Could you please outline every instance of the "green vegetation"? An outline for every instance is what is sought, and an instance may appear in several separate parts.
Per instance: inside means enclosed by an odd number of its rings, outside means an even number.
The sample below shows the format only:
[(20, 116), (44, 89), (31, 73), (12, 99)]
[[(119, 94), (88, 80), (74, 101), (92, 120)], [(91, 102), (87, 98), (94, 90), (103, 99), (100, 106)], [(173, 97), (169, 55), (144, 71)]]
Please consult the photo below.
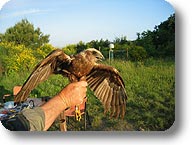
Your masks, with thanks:
[[(122, 125), (118, 124), (121, 122), (110, 122), (114, 124), (111, 129), (125, 130), (129, 129), (134, 130), (165, 130), (169, 128), (173, 124), (175, 116), (175, 98), (174, 94), (175, 90), (175, 80), (174, 75), (175, 75), (173, 62), (161, 60), (154, 60), (150, 59), (143, 63), (133, 63), (133, 62), (118, 60), (120, 61), (115, 61), (111, 64), (115, 67), (120, 71), (123, 78), (125, 82), (127, 92), (129, 96), (127, 104), (127, 110), (125, 118), (126, 124), (121, 123)], [(106, 126), (110, 123), (106, 117), (105, 120), (105, 125), (101, 121), (97, 127)], [(100, 121), (105, 117), (96, 113), (96, 118), (101, 118)], [(97, 107), (92, 110), (97, 110), (98, 104)], [(90, 105), (94, 108), (96, 106)], [(98, 119), (93, 119), (96, 121)], [(106, 128), (104, 127), (104, 131)]]
[[(128, 94), (127, 109), (126, 115), (124, 120), (109, 119), (108, 113), (106, 117), (103, 113), (103, 108), (100, 102), (94, 96), (89, 90), (88, 95), (87, 109), (90, 117), (91, 125), (87, 127), (87, 130), (164, 130), (170, 127), (174, 121), (175, 117), (175, 77), (174, 79), (175, 71), (175, 67), (172, 61), (156, 60), (151, 59), (143, 63), (118, 60), (116, 60), (111, 64), (119, 70), (125, 82), (127, 94)], [(53, 75), (46, 81), (42, 83), (31, 93), (31, 97), (52, 96), (62, 89), (68, 82), (68, 80), (59, 75)], [(0, 86), (5, 88), (3, 92), (8, 93), (5, 91), (11, 92), (14, 85), (22, 85), (25, 80), (29, 74), (29, 72), (21, 72), (20, 74), (15, 73), (1, 77), (0, 82)], [(81, 127), (79, 125), (78, 129)], [(108, 61), (104, 63), (108, 63)], [(1, 92), (1, 96), (3, 95)]]
[[(119, 70), (122, 77), (125, 83), (126, 90), (128, 95), (127, 108), (126, 114), (124, 120), (116, 119), (110, 119), (108, 114), (104, 115), (102, 105), (98, 99), (93, 94), (89, 89), (87, 96), (88, 96), (87, 109), (89, 115), (90, 123), (87, 127), (87, 130), (122, 130), (126, 131), (131, 130), (166, 130), (172, 125), (175, 119), (175, 64), (174, 60), (175, 54), (175, 14), (174, 14), (158, 26), (157, 25), (153, 31), (148, 30), (141, 33), (137, 33), (138, 37), (135, 41), (130, 41), (125, 38), (127, 37), (115, 38), (114, 42), (115, 46), (114, 53), (114, 59), (110, 64)], [(2, 102), (2, 97), (4, 94), (11, 93), (14, 86), (23, 84), (33, 69), (36, 64), (55, 48), (51, 45), (47, 44), (49, 35), (45, 35), (45, 37), (41, 38), (43, 35), (38, 27), (36, 30), (27, 20), (23, 20), (10, 28), (4, 34), (0, 34), (0, 102)], [(46, 81), (42, 83), (31, 93), (30, 97), (52, 96), (59, 92), (68, 82), (68, 80), (59, 75), (53, 75)], [(81, 42), (63, 47), (62, 50), (69, 55), (77, 53), (89, 47), (99, 48), (107, 59), (110, 41), (101, 39), (102, 40), (94, 40), (87, 43)], [(74, 118), (70, 118), (71, 124), (75, 125), (76, 129), (69, 125), (68, 130), (83, 130), (84, 122), (75, 122)], [(41, 41), (31, 41), (28, 46), (29, 39), (26, 34), (23, 38), (23, 32), (34, 32), (34, 37), (30, 37), (30, 40), (37, 40), (36, 37)], [(49, 130), (58, 130), (58, 121), (57, 120)], [(109, 64), (108, 59), (102, 63)], [(21, 28), (24, 24), (25, 31)], [(22, 32), (20, 37), (20, 33), (15, 32)]]
[(37, 48), (49, 42), (49, 35), (44, 35), (40, 30), (40, 28), (35, 29), (33, 25), (26, 19), (22, 19), (21, 22), (19, 22), (12, 27), (8, 28), (4, 34), (0, 34), (0, 41), (5, 42), (10, 42), (16, 44), (16, 45), (21, 44), (25, 46), (34, 49), (32, 48)]

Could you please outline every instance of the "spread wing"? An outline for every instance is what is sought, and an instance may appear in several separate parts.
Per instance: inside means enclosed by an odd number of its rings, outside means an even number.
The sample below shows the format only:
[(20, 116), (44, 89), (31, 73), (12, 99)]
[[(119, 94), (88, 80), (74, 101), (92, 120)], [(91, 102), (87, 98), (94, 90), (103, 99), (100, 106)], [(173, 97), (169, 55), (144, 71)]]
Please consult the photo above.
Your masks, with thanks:
[(94, 93), (96, 96), (102, 103), (104, 107), (105, 113), (110, 110), (111, 114), (111, 117), (116, 117), (116, 118), (120, 116), (122, 118), (124, 117), (126, 109), (126, 105), (127, 95), (125, 90), (125, 86), (123, 80), (116, 69), (112, 67), (100, 64), (96, 64), (98, 65), (95, 65), (91, 72), (87, 75), (86, 79), (91, 90), (95, 92)]
[(57, 49), (53, 51), (44, 59), (36, 66), (31, 74), (23, 85), (20, 91), (16, 96), (14, 99), (15, 104), (16, 103), (19, 103), (25, 101), (26, 101), (27, 98), (32, 90), (41, 82), (45, 81), (51, 74), (56, 73), (57, 73), (57, 67), (61, 65), (67, 58), (65, 57), (69, 57), (62, 51), (63, 50)]

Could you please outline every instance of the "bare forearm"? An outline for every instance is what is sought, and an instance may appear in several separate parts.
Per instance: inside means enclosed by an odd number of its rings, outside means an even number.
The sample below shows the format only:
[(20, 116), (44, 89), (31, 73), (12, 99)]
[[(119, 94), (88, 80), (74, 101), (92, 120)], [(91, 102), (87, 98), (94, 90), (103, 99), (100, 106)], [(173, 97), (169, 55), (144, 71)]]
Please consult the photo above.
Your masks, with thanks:
[(48, 102), (42, 106), (41, 107), (42, 109), (45, 113), (45, 126), (44, 131), (48, 129), (52, 124), (56, 118), (57, 118), (59, 114), (67, 108), (73, 106), (81, 104), (81, 101), (82, 103), (84, 97), (86, 96), (86, 92), (87, 88), (86, 89), (87, 83), (83, 81), (79, 81), (81, 82), (72, 83), (66, 86), (59, 94), (54, 97)]
[(67, 107), (63, 101), (60, 97), (59, 95), (58, 95), (54, 97), (48, 102), (42, 106), (41, 107), (45, 113), (45, 126), (44, 131), (46, 131), (52, 124), (61, 112), (65, 110)]

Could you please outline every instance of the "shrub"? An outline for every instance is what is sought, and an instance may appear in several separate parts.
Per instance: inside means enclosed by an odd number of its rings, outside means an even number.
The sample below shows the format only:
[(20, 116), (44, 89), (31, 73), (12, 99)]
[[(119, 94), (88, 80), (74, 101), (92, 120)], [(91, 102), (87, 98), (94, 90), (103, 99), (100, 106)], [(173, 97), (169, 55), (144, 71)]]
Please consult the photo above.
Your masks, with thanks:
[(142, 61), (147, 57), (147, 53), (145, 49), (143, 47), (139, 46), (130, 46), (129, 50), (128, 48), (128, 53), (130, 60), (135, 61)]
[(65, 52), (65, 53), (69, 55), (76, 54), (77, 53), (76, 49), (78, 49), (76, 47), (78, 46), (71, 44), (73, 45), (68, 45), (65, 47), (61, 49)]
[(0, 43), (0, 53), (1, 59), (3, 66), (3, 67), (6, 72), (6, 73), (10, 73), (16, 71), (22, 71), (29, 70), (34, 67), (36, 60), (36, 59), (33, 54), (33, 52), (32, 50), (27, 48), (23, 45), (15, 45), (12, 43)]

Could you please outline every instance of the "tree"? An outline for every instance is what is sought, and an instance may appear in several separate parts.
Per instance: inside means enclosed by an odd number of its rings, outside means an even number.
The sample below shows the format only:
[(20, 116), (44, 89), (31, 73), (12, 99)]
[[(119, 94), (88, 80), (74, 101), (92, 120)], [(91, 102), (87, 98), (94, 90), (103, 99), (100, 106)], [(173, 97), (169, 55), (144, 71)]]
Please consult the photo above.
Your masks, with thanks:
[(137, 39), (134, 44), (144, 47), (147, 52), (149, 56), (158, 57), (174, 57), (175, 55), (175, 13), (168, 18), (168, 19), (157, 26), (155, 26), (153, 31), (148, 30), (141, 33), (137, 33), (138, 38)]
[(88, 48), (92, 48), (99, 49), (100, 46), (98, 40), (93, 40), (91, 41), (86, 44)]
[(35, 29), (33, 25), (26, 19), (22, 19), (22, 20), (14, 25), (14, 26), (7, 29), (4, 35), (1, 36), (1, 41), (10, 42), (15, 42), (13, 43), (17, 45), (21, 44), (28, 48), (32, 48), (34, 49), (39, 47), (43, 45), (44, 44), (49, 42), (49, 35), (44, 35), (40, 30), (40, 28)]
[(77, 45), (73, 44), (69, 44), (71, 45), (68, 45), (61, 49), (67, 54), (70, 55), (72, 55), (77, 53)]
[(86, 49), (87, 49), (87, 47), (85, 43), (81, 41), (77, 44), (77, 53), (78, 53)]
[(147, 53), (145, 49), (143, 47), (139, 46), (132, 45), (131, 47), (130, 45), (130, 48), (128, 50), (129, 59), (133, 61), (142, 61), (147, 57)]
[(158, 26), (155, 27), (157, 28), (153, 31), (155, 34), (154, 41), (153, 41), (156, 46), (157, 50), (161, 53), (158, 55), (165, 56), (175, 56), (175, 14), (172, 15), (168, 18), (169, 19), (163, 22)]
[(121, 38), (116, 37), (114, 41), (114, 43), (117, 43), (122, 45), (123, 44), (128, 44), (129, 41), (128, 41), (126, 36), (122, 36)]

